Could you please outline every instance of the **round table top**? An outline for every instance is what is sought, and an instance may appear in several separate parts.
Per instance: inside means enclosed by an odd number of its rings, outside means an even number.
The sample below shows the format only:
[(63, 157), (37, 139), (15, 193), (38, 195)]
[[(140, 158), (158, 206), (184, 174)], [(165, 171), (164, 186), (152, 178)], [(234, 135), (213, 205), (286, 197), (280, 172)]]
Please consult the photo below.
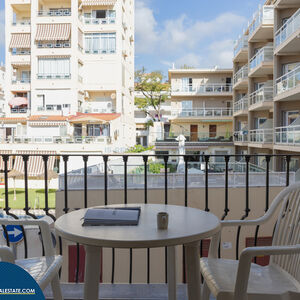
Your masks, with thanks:
[[(71, 241), (85, 245), (93, 246), (117, 248), (148, 248), (170, 246), (180, 245), (195, 242), (212, 236), (220, 230), (220, 222), (216, 215), (193, 208), (181, 206), (169, 205), (147, 204), (133, 204), (129, 205), (111, 205), (105, 207), (122, 207), (137, 206), (141, 207), (141, 212), (138, 226), (82, 226), (84, 216), (86, 209), (77, 210), (66, 214), (58, 218), (55, 224), (56, 231), (61, 237)], [(157, 229), (157, 212), (167, 212), (169, 215), (169, 222), (168, 229), (164, 230)]]

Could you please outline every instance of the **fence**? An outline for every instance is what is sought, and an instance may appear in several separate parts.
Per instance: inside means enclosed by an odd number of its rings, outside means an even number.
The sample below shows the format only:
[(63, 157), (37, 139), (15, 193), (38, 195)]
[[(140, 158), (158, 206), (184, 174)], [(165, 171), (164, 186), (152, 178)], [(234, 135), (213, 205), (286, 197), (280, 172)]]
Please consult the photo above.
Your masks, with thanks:
[[(64, 155), (60, 157), (63, 167), (61, 171), (60, 183), (63, 200), (60, 204), (63, 208), (60, 214), (67, 214), (70, 210), (72, 198), (68, 195), (72, 189), (82, 189), (81, 207), (87, 208), (89, 201), (89, 190), (95, 188), (102, 189), (104, 205), (111, 204), (109, 193), (118, 188), (122, 197), (117, 198), (117, 202), (127, 204), (131, 200), (128, 196), (130, 189), (142, 189), (143, 203), (149, 203), (148, 193), (155, 188), (160, 188), (165, 204), (170, 204), (169, 194), (171, 189), (181, 188), (183, 192), (180, 205), (189, 206), (189, 193), (194, 188), (203, 187), (204, 195), (204, 210), (209, 212), (212, 199), (209, 196), (214, 187), (224, 187), (223, 193), (224, 198), (220, 199), (223, 203), (223, 211), (222, 220), (228, 217), (231, 208), (229, 204), (229, 188), (239, 186), (244, 188), (244, 200), (240, 197), (245, 210), (240, 212), (240, 217), (244, 219), (250, 216), (251, 209), (249, 193), (251, 185), (263, 186), (265, 190), (264, 208), (261, 212), (267, 211), (270, 201), (270, 186), (288, 186), (295, 178), (295, 174), (289, 171), (292, 157), (300, 158), (300, 156), (282, 155), (179, 155), (164, 155), (160, 156), (163, 166), (162, 173), (154, 176), (149, 174), (149, 166), (155, 155), (148, 154), (144, 155), (137, 154), (129, 155), (76, 155)], [(19, 219), (17, 215), (11, 212), (8, 181), (12, 157), (22, 156), (24, 164), (24, 208), (25, 218), (39, 218), (29, 206), (28, 169), (29, 156), (42, 156), (44, 170), (44, 199), (45, 203), (44, 214), (55, 221), (56, 217), (53, 213), (52, 207), (49, 206), (48, 188), (50, 176), (48, 169), (48, 162), (51, 155), (17, 154), (6, 154), (0, 153), (2, 160), (0, 166), (3, 172), (5, 196), (4, 203), (4, 217)], [(103, 162), (104, 167), (103, 174), (94, 176), (88, 175), (88, 161), (91, 156), (99, 157), (99, 162)], [(71, 156), (82, 158), (83, 175), (76, 175), (68, 173), (68, 161)], [(143, 174), (137, 175), (128, 175), (128, 166), (131, 159), (138, 157), (143, 163)], [(122, 158), (123, 164), (123, 174), (117, 175), (109, 174), (109, 158)], [(181, 174), (169, 174), (169, 160), (173, 157), (177, 157), (183, 166)], [(189, 174), (192, 161), (196, 157), (204, 163), (204, 174)], [(222, 160), (225, 171), (221, 174), (210, 173), (209, 168), (210, 160)], [(233, 173), (230, 169), (231, 160), (241, 159), (244, 156), (243, 172)], [(250, 172), (252, 163), (257, 158), (265, 158), (265, 169), (254, 173)], [(270, 170), (271, 161), (276, 159), (284, 163), (284, 172), (275, 173)], [(79, 280), (80, 245), (76, 245), (76, 268), (75, 281)], [(112, 249), (111, 274), (111, 283), (115, 283), (115, 249)], [(132, 283), (133, 269), (132, 265), (133, 259), (133, 253), (131, 248), (129, 259), (129, 283)], [(149, 250), (147, 250), (147, 283), (150, 283), (150, 274), (151, 264)], [(237, 259), (240, 251), (240, 229), (236, 234), (236, 245), (235, 254)], [(28, 257), (28, 241), (23, 227), (24, 241), (24, 257)], [(259, 227), (256, 227), (254, 239), (254, 246), (258, 241)], [(185, 271), (184, 248), (183, 248), (182, 263)], [(59, 238), (58, 243), (60, 251), (62, 253), (62, 242)], [(8, 237), (7, 230), (3, 227), (4, 234)], [(200, 248), (203, 255), (204, 242)], [(182, 281), (186, 282), (184, 271)], [(10, 246), (9, 238), (5, 241)], [(165, 251), (165, 264), (167, 260)]]

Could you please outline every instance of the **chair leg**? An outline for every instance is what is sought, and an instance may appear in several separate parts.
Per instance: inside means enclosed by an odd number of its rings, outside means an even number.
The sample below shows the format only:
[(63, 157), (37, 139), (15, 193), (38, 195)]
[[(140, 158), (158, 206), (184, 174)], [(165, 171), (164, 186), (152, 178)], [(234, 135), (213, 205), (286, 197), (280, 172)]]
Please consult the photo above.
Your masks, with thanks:
[(53, 299), (56, 300), (63, 300), (61, 288), (58, 274), (56, 275), (55, 275), (51, 282), (51, 284), (53, 295)]
[(204, 283), (202, 287), (202, 298), (200, 299), (205, 300), (209, 300), (210, 294), (210, 290), (205, 281), (204, 282)]

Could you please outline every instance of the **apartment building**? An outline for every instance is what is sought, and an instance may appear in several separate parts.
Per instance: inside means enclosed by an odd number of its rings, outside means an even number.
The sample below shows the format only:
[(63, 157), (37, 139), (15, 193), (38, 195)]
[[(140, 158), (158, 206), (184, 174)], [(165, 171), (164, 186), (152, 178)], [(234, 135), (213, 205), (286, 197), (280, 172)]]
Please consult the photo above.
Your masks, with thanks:
[[(41, 144), (49, 143), (53, 144), (60, 143), (59, 148), (63, 149), (62, 143), (97, 143), (97, 151), (103, 151), (108, 147), (112, 152), (115, 147), (124, 148), (135, 145), (134, 100), (133, 90), (134, 84), (134, 0), (112, 0), (8, 0), (5, 7), (6, 19), (6, 118), (0, 119), (5, 127), (2, 131), (3, 140), (14, 143), (26, 141)], [(96, 146), (89, 146), (92, 150)]]
[[(257, 10), (247, 28), (239, 38), (236, 43), (234, 50), (233, 66), (234, 74), (233, 90), (234, 141), (236, 154), (295, 154), (300, 151), (299, 128), (300, 120), (299, 116), (300, 106), (300, 95), (298, 89), (300, 69), (299, 43), (300, 19), (300, 1), (273, 1), (269, 0)], [(271, 162), (271, 167), (278, 170), (283, 169), (284, 163), (280, 158)], [(263, 156), (252, 162), (259, 167), (266, 167), (266, 160)], [(295, 157), (289, 166), (293, 169), (299, 169), (299, 160)]]
[(164, 136), (156, 140), (156, 153), (178, 153), (178, 141), (175, 139), (180, 135), (185, 136), (187, 153), (192, 154), (229, 154), (233, 152), (232, 128), (232, 69), (221, 69), (217, 67), (211, 69), (173, 69), (169, 70), (169, 81), (171, 85), (170, 113), (169, 122), (164, 124)]
[[(281, 154), (285, 153), (292, 154), (300, 154), (300, 1), (294, 0), (277, 0), (274, 4), (274, 147), (274, 154)], [(295, 158), (291, 160), (290, 167), (293, 169), (300, 169), (299, 159)], [(279, 161), (275, 168), (281, 169), (283, 161)]]

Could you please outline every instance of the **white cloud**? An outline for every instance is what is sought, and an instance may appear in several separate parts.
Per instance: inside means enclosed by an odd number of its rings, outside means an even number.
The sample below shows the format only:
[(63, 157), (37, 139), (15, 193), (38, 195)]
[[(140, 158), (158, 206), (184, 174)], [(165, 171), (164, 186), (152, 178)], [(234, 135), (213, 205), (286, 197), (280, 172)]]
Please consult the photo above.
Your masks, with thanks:
[(232, 33), (238, 28), (242, 28), (248, 19), (244, 17), (231, 12), (225, 12), (209, 20), (204, 21), (200, 20), (192, 20), (187, 15), (183, 14), (175, 18), (165, 20), (161, 25), (156, 21), (154, 12), (150, 6), (151, 0), (137, 0), (136, 5), (136, 54), (150, 54), (157, 57), (157, 61), (164, 65), (168, 66), (172, 65), (171, 61), (176, 63), (176, 67), (185, 64), (197, 67), (207, 67), (217, 65), (224, 67), (228, 67), (232, 66), (232, 58), (233, 46)]
[(152, 10), (148, 7), (147, 7), (145, 2), (141, 0), (136, 1), (135, 23), (136, 47), (136, 53), (152, 53), (157, 45), (158, 38), (158, 34), (155, 29), (157, 24)]

